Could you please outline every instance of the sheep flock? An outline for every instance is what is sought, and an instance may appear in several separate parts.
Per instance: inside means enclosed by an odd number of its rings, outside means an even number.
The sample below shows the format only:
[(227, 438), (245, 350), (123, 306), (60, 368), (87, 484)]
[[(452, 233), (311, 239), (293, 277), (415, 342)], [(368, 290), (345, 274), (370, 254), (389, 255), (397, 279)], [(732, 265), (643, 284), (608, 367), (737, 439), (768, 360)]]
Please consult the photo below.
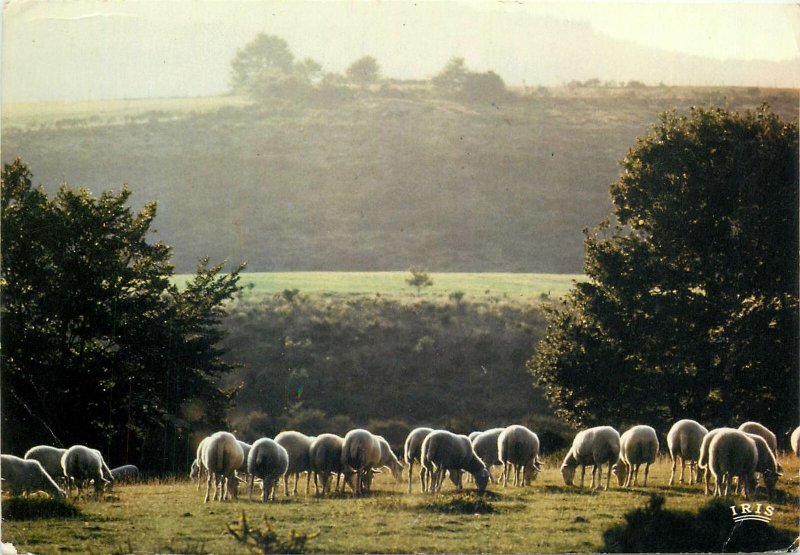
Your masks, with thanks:
[[(403, 452), (399, 458), (385, 439), (364, 429), (353, 429), (343, 437), (329, 433), (311, 437), (297, 431), (285, 431), (272, 438), (259, 438), (249, 445), (228, 431), (219, 431), (199, 441), (189, 475), (199, 490), (206, 485), (204, 502), (238, 500), (240, 483), (245, 485), (251, 502), (255, 488), (261, 488), (261, 502), (275, 500), (281, 481), (284, 496), (298, 496), (298, 486), (305, 480), (305, 496), (309, 496), (313, 479), (314, 495), (345, 494), (348, 488), (355, 497), (370, 493), (376, 473), (387, 472), (399, 483), (407, 482), (407, 493), (412, 493), (417, 468), (420, 492), (427, 494), (441, 491), (447, 476), (455, 489), (462, 490), (466, 479), (482, 495), (491, 483), (498, 487), (530, 487), (545, 463), (539, 456), (546, 449), (535, 432), (518, 424), (463, 435), (421, 426), (408, 432)], [(673, 487), (680, 463), (679, 484), (704, 484), (705, 495), (743, 495), (746, 500), (754, 497), (760, 484), (769, 500), (782, 473), (776, 435), (758, 422), (747, 422), (736, 428), (708, 429), (696, 421), (685, 419), (674, 423), (667, 432), (665, 453), (673, 464), (668, 485)], [(98, 498), (114, 484), (128, 484), (140, 480), (140, 470), (129, 463), (110, 470), (100, 450), (81, 445), (63, 448), (41, 445), (29, 449), (22, 458), (11, 455), (0, 456), (0, 477), (3, 491), (13, 496), (40, 492), (56, 497), (70, 497), (74, 485), (78, 496)], [(566, 486), (585, 488), (586, 470), (591, 467), (591, 489), (610, 489), (614, 475), (619, 488), (648, 487), (649, 470), (662, 448), (655, 428), (638, 424), (620, 433), (611, 426), (599, 426), (578, 431), (559, 468)], [(800, 457), (800, 426), (790, 433), (791, 456)], [(574, 482), (580, 468), (580, 483)]]

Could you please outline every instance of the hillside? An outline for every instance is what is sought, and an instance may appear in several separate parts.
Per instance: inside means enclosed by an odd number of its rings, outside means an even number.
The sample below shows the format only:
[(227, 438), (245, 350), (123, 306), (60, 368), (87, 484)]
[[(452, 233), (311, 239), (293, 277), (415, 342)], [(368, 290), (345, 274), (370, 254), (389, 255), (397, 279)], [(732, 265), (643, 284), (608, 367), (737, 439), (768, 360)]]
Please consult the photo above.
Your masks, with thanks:
[(470, 271), (576, 273), (582, 272), (582, 228), (599, 223), (609, 212), (608, 184), (617, 177), (618, 161), (665, 109), (688, 110), (691, 105), (721, 104), (733, 109), (751, 108), (767, 100), (782, 117), (797, 118), (798, 92), (772, 89), (570, 88), (527, 90), (486, 103), (461, 103), (431, 97), (426, 91), (388, 86), (370, 93), (339, 90), (335, 96), (319, 94), (302, 102), (273, 99), (255, 107), (231, 98), (180, 101), (148, 102), (137, 112), (136, 102), (103, 110), (105, 105), (62, 106), (64, 117), (59, 119), (59, 109), (3, 107), (2, 156), (4, 163), (20, 155), (31, 167), (37, 181), (52, 190), (65, 181), (97, 192), (129, 183), (137, 203), (158, 200), (157, 237), (174, 246), (174, 259), (178, 272), (191, 272), (198, 258), (207, 254), (214, 260), (247, 261), (251, 271), (371, 271), (404, 270), (413, 264), (438, 272)]

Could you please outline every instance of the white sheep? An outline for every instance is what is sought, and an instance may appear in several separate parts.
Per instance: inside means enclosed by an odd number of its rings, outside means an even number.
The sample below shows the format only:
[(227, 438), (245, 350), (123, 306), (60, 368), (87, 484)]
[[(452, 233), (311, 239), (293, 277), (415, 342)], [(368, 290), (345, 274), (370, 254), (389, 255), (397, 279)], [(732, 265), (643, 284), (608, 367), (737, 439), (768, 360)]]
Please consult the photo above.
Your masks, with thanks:
[(743, 432), (760, 436), (765, 440), (777, 461), (778, 455), (777, 438), (774, 433), (760, 423), (752, 421), (748, 421), (739, 426), (738, 430)]
[(578, 466), (582, 467), (580, 487), (584, 486), (586, 466), (592, 465), (592, 479), (591, 488), (595, 489), (595, 473), (599, 470), (598, 474), (597, 489), (602, 483), (602, 465), (608, 463), (607, 483), (605, 487), (606, 491), (610, 485), (611, 466), (618, 461), (620, 449), (620, 435), (614, 428), (607, 426), (599, 426), (579, 432), (574, 439), (572, 445), (561, 466), (562, 476), (566, 485), (573, 485), (575, 472)]
[(123, 483), (133, 483), (139, 480), (140, 474), (138, 467), (129, 464), (114, 468), (110, 470), (111, 475), (113, 476), (114, 480)]
[(95, 449), (91, 449), (97, 454), (101, 461), (101, 465), (102, 477), (107, 480), (109, 484), (113, 484), (114, 480), (113, 474), (106, 463), (102, 454), (99, 450)]
[(365, 429), (355, 429), (349, 431), (344, 438), (341, 461), (346, 480), (351, 486), (355, 494), (359, 495), (370, 490), (372, 474), (372, 469), (379, 466), (381, 458), (381, 447), (378, 438)]
[(681, 458), (681, 470), (679, 482), (684, 484), (684, 473), (686, 460), (690, 462), (690, 485), (700, 480), (695, 470), (695, 463), (699, 458), (702, 441), (708, 430), (697, 422), (689, 419), (684, 419), (675, 423), (668, 432), (667, 439), (668, 448), (672, 461), (672, 470), (669, 485), (673, 485), (677, 459)]
[(460, 474), (463, 469), (469, 472), (474, 478), (478, 493), (483, 495), (489, 480), (489, 473), (484, 463), (475, 452), (467, 436), (457, 435), (445, 430), (437, 430), (430, 433), (423, 442), (421, 452), (421, 463), (426, 469), (430, 477), (430, 484), (429, 491), (433, 493), (441, 489), (445, 471), (450, 472), (451, 478), (456, 485), (460, 486)]
[[(415, 462), (421, 463), (421, 447), (424, 440), (434, 429), (426, 427), (419, 427), (412, 430), (407, 437), (404, 446), (404, 459), (408, 467), (408, 493), (411, 493), (412, 489), (413, 466)], [(427, 478), (426, 469), (420, 464), (420, 473), (421, 491), (425, 492), (427, 488)]]
[(800, 426), (795, 428), (791, 435), (790, 440), (791, 447), (793, 452), (795, 456), (800, 457)]
[[(698, 459), (698, 468), (704, 471), (704, 494), (709, 496), (709, 481), (710, 471), (708, 468), (709, 453), (710, 443), (716, 435), (722, 431), (736, 431), (732, 428), (723, 427), (710, 430), (703, 438), (700, 449), (700, 453)], [(698, 472), (698, 482), (699, 480), (699, 470)]]
[(214, 500), (225, 501), (229, 494), (235, 501), (238, 497), (238, 481), (235, 475), (235, 470), (241, 466), (244, 455), (242, 448), (234, 436), (228, 432), (221, 431), (213, 434), (209, 439), (203, 450), (203, 465), (208, 474), (207, 481), (207, 488), (204, 503), (208, 503), (212, 481), (214, 481)]
[(284, 488), (285, 496), (289, 496), (288, 480), (291, 474), (295, 476), (293, 495), (297, 495), (298, 482), (302, 473), (307, 472), (306, 495), (308, 495), (310, 490), (310, 480), (311, 476), (310, 467), (309, 449), (312, 443), (315, 438), (307, 436), (297, 431), (285, 431), (280, 433), (275, 437), (275, 441), (283, 447), (287, 452), (289, 456), (289, 467), (284, 477)]
[(247, 468), (248, 468), (248, 456), (252, 446), (244, 441), (237, 440), (239, 444), (243, 451), (244, 458), (242, 463), (239, 468), (236, 469), (237, 475), (241, 475), (243, 481), (248, 481), (249, 475)]
[(744, 494), (746, 500), (755, 484), (755, 473), (758, 463), (758, 453), (756, 442), (745, 433), (738, 430), (720, 430), (710, 442), (708, 467), (716, 482), (714, 494), (719, 497), (722, 491), (721, 486), (724, 479), (725, 487), (724, 495), (728, 496), (732, 479), (737, 476), (739, 481), (744, 484)]
[(540, 443), (537, 435), (526, 427), (521, 425), (511, 425), (503, 430), (499, 435), (497, 441), (498, 458), (504, 467), (503, 478), (503, 486), (507, 487), (512, 466), (514, 470), (514, 486), (527, 486), (541, 470), (538, 460)]
[(270, 497), (274, 502), (280, 478), (286, 474), (289, 466), (289, 456), (287, 452), (280, 444), (269, 438), (261, 438), (254, 443), (249, 450), (246, 464), (249, 483), (249, 500), (252, 500), (252, 496), (255, 478), (259, 478), (262, 482), (262, 494), (261, 501), (265, 502)]
[(27, 497), (29, 493), (42, 491), (56, 497), (64, 498), (68, 495), (61, 489), (47, 472), (39, 461), (34, 459), (24, 459), (10, 455), (0, 455), (0, 481), (3, 490), (15, 496), (22, 494)]
[(380, 461), (377, 468), (384, 467), (388, 467), (392, 473), (393, 476), (398, 482), (402, 480), (402, 472), (404, 467), (403, 463), (399, 461), (386, 440), (381, 436), (376, 436), (379, 440), (381, 451)]
[(67, 479), (67, 496), (71, 495), (71, 480), (75, 481), (79, 498), (84, 489), (88, 487), (90, 481), (94, 481), (95, 496), (99, 496), (110, 481), (104, 478), (104, 461), (98, 451), (79, 444), (69, 448), (62, 457), (61, 463), (63, 472)]
[(203, 464), (203, 452), (211, 436), (206, 436), (198, 445), (196, 451), (196, 458), (191, 465), (190, 474), (191, 479), (197, 478), (197, 489), (199, 492), (202, 483), (203, 475), (207, 472)]
[(656, 432), (652, 427), (644, 425), (637, 425), (624, 432), (620, 439), (620, 461), (612, 466), (612, 472), (617, 475), (619, 485), (625, 487), (638, 486), (638, 475), (641, 464), (645, 464), (644, 477), (644, 484), (646, 488), (650, 465), (654, 463), (659, 450), (659, 444)]
[(340, 475), (343, 471), (342, 462), (342, 450), (344, 442), (344, 438), (334, 434), (327, 433), (317, 436), (309, 448), (310, 466), (311, 470), (314, 474), (315, 490), (319, 494), (318, 483), (318, 479), (322, 484), (322, 495), (327, 494), (331, 473), (335, 473), (337, 478), (337, 483), (334, 489), (338, 491)]
[(468, 436), (470, 442), (473, 442), (474, 438), (484, 432), (481, 431), (472, 431)]
[(479, 457), (485, 464), (490, 473), (489, 477), (491, 482), (495, 482), (494, 478), (491, 471), (493, 466), (502, 464), (498, 452), (498, 438), (505, 428), (493, 428), (480, 433), (470, 440), (474, 450)]
[(38, 461), (44, 469), (56, 483), (66, 483), (66, 481), (61, 464), (61, 459), (67, 450), (45, 445), (39, 445), (28, 450), (24, 455), (24, 459)]
[[(756, 443), (758, 460), (755, 471), (761, 475), (765, 485), (768, 499), (771, 499), (775, 484), (781, 474), (777, 461), (767, 441), (762, 435), (744, 432)], [(737, 494), (739, 487), (740, 484), (737, 484)], [(754, 484), (754, 494), (755, 492), (755, 482)]]

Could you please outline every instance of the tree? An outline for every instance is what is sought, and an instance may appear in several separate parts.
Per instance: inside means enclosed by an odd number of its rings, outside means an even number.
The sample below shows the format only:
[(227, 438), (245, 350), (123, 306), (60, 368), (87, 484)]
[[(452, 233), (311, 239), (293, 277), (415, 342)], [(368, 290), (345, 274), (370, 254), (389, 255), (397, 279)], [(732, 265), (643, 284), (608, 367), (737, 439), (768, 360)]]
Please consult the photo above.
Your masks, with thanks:
[(578, 424), (645, 421), (666, 423), (686, 416), (714, 425), (754, 419), (780, 430), (796, 418), (798, 395), (798, 227), (797, 122), (785, 123), (765, 106), (743, 114), (717, 109), (693, 109), (688, 116), (665, 113), (649, 135), (639, 139), (622, 163), (622, 174), (611, 187), (616, 224), (607, 221), (585, 234), (587, 282), (576, 286), (560, 308), (549, 309), (548, 332), (527, 366), (562, 415)]
[(172, 283), (171, 248), (161, 242), (147, 241), (157, 204), (148, 202), (138, 214), (126, 206), (132, 193), (125, 187), (119, 193), (105, 192), (97, 199), (88, 191), (63, 185), (53, 197), (33, 185), (28, 167), (18, 160), (2, 169), (2, 302), (3, 386), (2, 390), (3, 452), (20, 452), (36, 443), (63, 445), (82, 443), (109, 449), (150, 469), (180, 470), (189, 452), (191, 432), (222, 426), (233, 392), (220, 390), (219, 379), (234, 367), (223, 360), (218, 344), (224, 335), (218, 325), (226, 313), (225, 305), (238, 291), (239, 269), (227, 274), (202, 259), (196, 274), (182, 290)]
[(417, 288), (417, 294), (420, 295), (422, 288), (432, 286), (433, 282), (428, 273), (424, 270), (419, 270), (413, 267), (409, 269), (411, 277), (406, 279), (406, 282), (411, 286)]
[(468, 73), (465, 64), (464, 58), (454, 57), (447, 64), (439, 74), (432, 79), (432, 83), (439, 93), (447, 96), (451, 96), (461, 92)]
[(346, 74), (348, 80), (363, 87), (365, 87), (378, 81), (380, 77), (380, 67), (376, 59), (371, 56), (365, 56), (353, 62), (347, 69)]
[(439, 94), (472, 102), (486, 102), (496, 101), (506, 95), (505, 85), (501, 77), (493, 72), (479, 73), (469, 71), (466, 67), (463, 58), (456, 57), (451, 59), (439, 74), (432, 79), (432, 83)]

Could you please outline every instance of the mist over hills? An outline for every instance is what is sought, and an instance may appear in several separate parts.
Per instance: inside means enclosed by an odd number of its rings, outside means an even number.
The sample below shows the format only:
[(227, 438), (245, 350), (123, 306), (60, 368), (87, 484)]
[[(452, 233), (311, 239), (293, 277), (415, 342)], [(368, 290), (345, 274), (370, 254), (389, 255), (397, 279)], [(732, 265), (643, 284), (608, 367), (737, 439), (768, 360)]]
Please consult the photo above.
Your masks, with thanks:
[(688, 110), (690, 106), (715, 104), (741, 110), (768, 101), (782, 117), (797, 119), (798, 92), (794, 90), (656, 88), (640, 89), (556, 89), (523, 95), (508, 95), (494, 102), (469, 103), (444, 100), (401, 88), (353, 94), (338, 98), (317, 97), (301, 103), (272, 99), (255, 106), (221, 97), (217, 109), (188, 98), (137, 113), (133, 102), (126, 116), (104, 112), (102, 102), (85, 111), (86, 116), (18, 126), (7, 114), (3, 122), (3, 162), (20, 155), (31, 167), (35, 181), (53, 192), (63, 180), (97, 193), (129, 183), (136, 203), (158, 200), (157, 237), (174, 246), (174, 261), (179, 272), (192, 272), (198, 257), (247, 263), (251, 271), (352, 270), (404, 270), (413, 264), (433, 271), (582, 272), (584, 227), (596, 225), (610, 213), (608, 187), (618, 174), (618, 161), (665, 109)]

